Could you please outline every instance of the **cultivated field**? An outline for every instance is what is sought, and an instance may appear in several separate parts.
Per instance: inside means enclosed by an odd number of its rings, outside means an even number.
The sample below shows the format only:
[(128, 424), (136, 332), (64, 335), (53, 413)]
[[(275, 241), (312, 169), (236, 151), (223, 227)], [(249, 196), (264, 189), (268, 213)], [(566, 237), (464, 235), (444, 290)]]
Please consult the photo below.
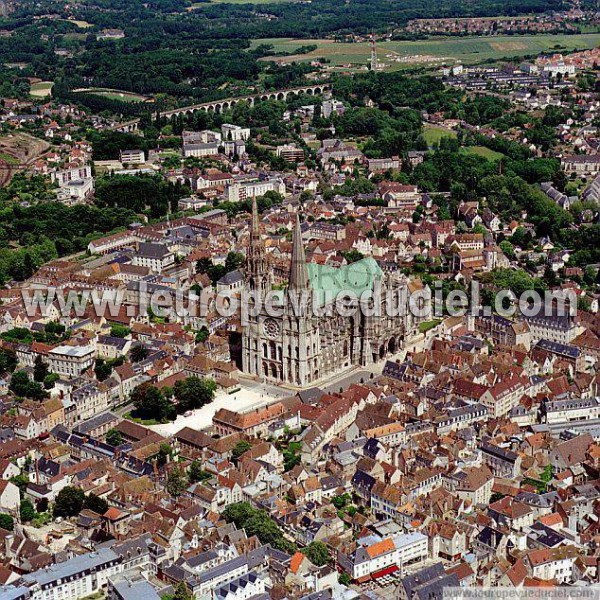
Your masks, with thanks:
[(457, 135), (455, 131), (442, 127), (425, 124), (423, 131), (423, 136), (429, 146), (437, 145), (442, 137), (456, 137)]
[(85, 29), (93, 27), (94, 25), (86, 21), (73, 19), (60, 19), (64, 21), (75, 24), (78, 28), (83, 29)]
[(189, 11), (205, 7), (209, 4), (215, 3), (242, 4), (249, 4), (262, 5), (278, 3), (287, 2), (292, 0), (211, 0), (208, 2), (196, 2), (186, 9)]
[[(489, 60), (498, 60), (538, 54), (546, 52), (593, 48), (600, 45), (600, 33), (576, 35), (483, 36), (463, 38), (437, 37), (419, 41), (392, 41), (377, 43), (378, 59), (387, 71), (420, 66), (428, 66), (435, 67), (445, 63), (460, 62), (466, 64), (473, 64)], [(316, 39), (268, 38), (253, 41), (253, 47), (264, 43), (273, 44), (275, 52), (292, 52), (302, 46), (317, 44), (317, 49), (307, 54), (294, 54), (283, 57), (270, 57), (263, 59), (283, 63), (314, 60), (321, 57), (329, 59), (334, 67), (364, 67), (370, 58), (370, 46), (368, 42), (360, 43), (336, 43), (332, 40)]]
[(30, 95), (35, 97), (39, 97), (43, 98), (51, 95), (52, 88), (55, 84), (52, 82), (40, 82), (31, 85), (30, 91)]
[(76, 92), (89, 93), (111, 99), (118, 100), (125, 102), (143, 102), (149, 99), (144, 96), (130, 92), (112, 89), (98, 88), (80, 88), (73, 91)]
[(464, 148), (465, 152), (477, 155), (487, 159), (491, 161), (497, 161), (504, 158), (504, 154), (495, 151), (483, 146), (472, 146)]

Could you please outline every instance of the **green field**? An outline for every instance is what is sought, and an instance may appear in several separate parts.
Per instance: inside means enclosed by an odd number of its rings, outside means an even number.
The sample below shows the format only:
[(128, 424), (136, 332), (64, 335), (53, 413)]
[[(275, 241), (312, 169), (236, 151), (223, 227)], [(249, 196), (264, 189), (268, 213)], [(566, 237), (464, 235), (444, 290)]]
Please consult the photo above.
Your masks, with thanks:
[(73, 91), (77, 92), (88, 93), (124, 102), (142, 102), (147, 100), (148, 98), (144, 96), (129, 92), (111, 89), (99, 88), (81, 88)]
[(427, 142), (428, 146), (434, 146), (438, 144), (442, 137), (456, 137), (456, 132), (449, 130), (445, 128), (428, 125), (424, 125), (423, 136)]
[(41, 98), (49, 96), (51, 93), (52, 88), (55, 84), (52, 82), (40, 82), (31, 85), (30, 91), (30, 95), (36, 97), (41, 97)]
[(425, 333), (430, 330), (434, 328), (441, 323), (441, 319), (436, 319), (429, 321), (421, 322), (418, 327), (420, 333)]
[(4, 152), (0, 152), (0, 161), (3, 161), (10, 165), (18, 165), (20, 161), (19, 160), (19, 159), (9, 154)]
[(72, 23), (81, 29), (85, 29), (93, 27), (94, 25), (86, 21), (73, 19), (59, 19), (65, 22)]
[(504, 154), (492, 150), (486, 147), (482, 146), (470, 146), (463, 149), (468, 153), (477, 155), (492, 161), (497, 161), (504, 158)]
[(210, 2), (202, 2), (194, 3), (186, 10), (191, 10), (200, 9), (210, 4), (216, 3), (237, 4), (253, 4), (258, 5), (279, 3), (292, 1), (290, 0), (210, 0)]
[[(435, 67), (446, 63), (450, 64), (457, 62), (472, 64), (490, 60), (508, 59), (531, 55), (537, 55), (544, 52), (594, 48), (600, 45), (600, 33), (575, 35), (484, 36), (463, 38), (437, 37), (419, 41), (394, 41), (377, 43), (378, 59), (386, 70), (396, 70), (416, 66)], [(332, 66), (365, 66), (370, 56), (370, 46), (368, 42), (358, 43), (336, 43), (332, 40), (315, 39), (269, 38), (252, 41), (253, 48), (260, 44), (273, 44), (275, 52), (293, 52), (301, 46), (317, 44), (317, 49), (307, 54), (294, 54), (283, 57), (270, 57), (263, 59), (284, 63), (313, 60), (320, 57), (330, 59)]]
[(137, 102), (142, 102), (147, 99), (143, 96), (138, 95), (131, 93), (126, 92), (106, 91), (101, 91), (99, 92), (93, 92), (97, 95), (111, 99), (134, 103)]

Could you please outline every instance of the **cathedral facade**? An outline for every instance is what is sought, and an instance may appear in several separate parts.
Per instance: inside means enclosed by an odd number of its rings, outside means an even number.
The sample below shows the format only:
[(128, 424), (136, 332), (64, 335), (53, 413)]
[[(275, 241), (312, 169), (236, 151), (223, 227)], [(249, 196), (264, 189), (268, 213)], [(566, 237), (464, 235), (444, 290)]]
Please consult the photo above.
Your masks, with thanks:
[[(355, 366), (367, 366), (398, 351), (402, 346), (406, 328), (407, 316), (389, 311), (386, 304), (401, 296), (407, 282), (403, 275), (385, 275), (373, 259), (367, 258), (338, 269), (306, 262), (299, 218), (297, 218), (293, 234), (292, 255), (288, 286), (280, 292), (280, 305), (276, 315), (265, 307), (248, 318), (242, 330), (242, 370), (265, 381), (297, 387), (310, 387)], [(273, 289), (264, 245), (260, 235), (257, 207), (254, 201), (250, 241), (247, 254), (246, 292), (263, 295)], [(356, 299), (370, 297), (368, 310)], [(350, 292), (349, 298), (344, 297), (346, 292)], [(372, 293), (377, 288), (381, 293)], [(379, 303), (378, 311), (374, 303)]]

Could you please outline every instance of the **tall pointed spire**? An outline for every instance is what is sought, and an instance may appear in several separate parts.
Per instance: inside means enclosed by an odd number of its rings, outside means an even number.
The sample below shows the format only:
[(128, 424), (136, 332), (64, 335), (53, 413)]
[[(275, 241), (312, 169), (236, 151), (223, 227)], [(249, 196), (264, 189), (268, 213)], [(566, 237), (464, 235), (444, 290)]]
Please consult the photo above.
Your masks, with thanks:
[(300, 221), (298, 213), (296, 215), (296, 221), (293, 233), (291, 265), (290, 267), (289, 286), (290, 289), (301, 290), (308, 288), (308, 273), (305, 252), (302, 239), (302, 233), (300, 225)]
[(258, 210), (257, 201), (256, 197), (252, 197), (252, 211), (251, 232), (251, 236), (254, 240), (260, 238), (260, 234), (259, 217)]
[(249, 280), (249, 285), (252, 290), (265, 289), (269, 287), (269, 279), (268, 266), (266, 260), (265, 247), (261, 237), (259, 222), (259, 216), (256, 198), (252, 198), (252, 213), (250, 233), (250, 239), (247, 252), (246, 263)]

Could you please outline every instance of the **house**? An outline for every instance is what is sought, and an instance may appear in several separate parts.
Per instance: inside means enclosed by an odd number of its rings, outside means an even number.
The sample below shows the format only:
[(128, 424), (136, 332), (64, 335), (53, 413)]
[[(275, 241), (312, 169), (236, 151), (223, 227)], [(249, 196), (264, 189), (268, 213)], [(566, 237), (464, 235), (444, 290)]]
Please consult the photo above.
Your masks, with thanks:
[(530, 527), (533, 523), (535, 513), (531, 507), (508, 496), (506, 496), (501, 499), (489, 505), (488, 510), (489, 515), (499, 526), (503, 525), (513, 530), (522, 530), (526, 527)]
[(160, 273), (167, 268), (175, 264), (175, 257), (165, 244), (145, 242), (140, 242), (138, 249), (133, 258), (132, 264), (136, 266), (147, 267), (153, 272)]
[(449, 476), (449, 480), (454, 480), (448, 487), (459, 496), (458, 497), (475, 505), (487, 505), (491, 497), (494, 480), (493, 474), (489, 467), (485, 464), (479, 467), (466, 467), (461, 471), (453, 475)]
[(18, 510), (20, 503), (20, 489), (13, 483), (5, 479), (0, 479), (0, 509), (13, 513)]
[(24, 575), (23, 579), (29, 590), (31, 600), (61, 600), (65, 598), (80, 598), (94, 594), (107, 587), (108, 579), (112, 576), (122, 571), (121, 558), (112, 550), (108, 548), (102, 548), (92, 552), (76, 556), (67, 560)]
[(525, 560), (529, 572), (531, 576), (544, 581), (556, 581), (559, 585), (573, 582), (573, 566), (579, 555), (577, 549), (573, 546), (566, 546), (554, 549), (544, 549), (532, 550), (527, 553)]
[(13, 477), (19, 475), (21, 471), (17, 465), (16, 465), (7, 458), (2, 458), (4, 459), (0, 459), (0, 478), (4, 480), (9, 480)]
[(233, 433), (241, 432), (250, 435), (267, 435), (269, 425), (280, 418), (285, 414), (286, 410), (284, 406), (280, 401), (276, 403), (244, 413), (239, 413), (223, 408), (218, 410), (213, 417), (213, 425), (218, 433), (223, 436)]
[(235, 270), (226, 274), (217, 281), (216, 285), (217, 293), (222, 293), (226, 292), (233, 293), (241, 291), (244, 286), (244, 277), (240, 270)]
[(420, 532), (405, 534), (398, 534), (383, 539), (378, 536), (373, 535), (357, 540), (357, 546), (352, 552), (347, 554), (342, 550), (338, 552), (338, 565), (356, 581), (364, 581), (370, 578), (376, 578), (399, 570), (402, 565), (413, 564), (428, 558), (428, 538)]
[(521, 466), (521, 456), (512, 451), (487, 442), (482, 442), (480, 446), (483, 462), (487, 465), (495, 477), (512, 479), (516, 477), (520, 474)]
[(522, 377), (514, 376), (506, 379), (498, 383), (484, 393), (480, 400), (481, 404), (487, 408), (491, 416), (496, 417), (506, 416), (518, 403), (525, 390), (525, 381)]
[(90, 344), (86, 345), (59, 345), (48, 352), (48, 366), (50, 371), (62, 375), (74, 377), (80, 375), (94, 364), (96, 351), (93, 345)]
[(568, 174), (574, 173), (578, 175), (590, 175), (595, 176), (600, 173), (600, 155), (570, 155), (568, 156), (564, 156), (561, 160), (561, 168)]
[(137, 599), (152, 600), (160, 600), (160, 597), (155, 588), (144, 579), (133, 581), (127, 579), (123, 579), (118, 581), (108, 580), (108, 600), (133, 600)]
[(586, 461), (586, 452), (594, 442), (593, 438), (589, 433), (585, 433), (572, 438), (556, 445), (554, 449), (550, 451), (549, 459), (555, 471), (559, 472)]
[(139, 149), (133, 149), (129, 150), (120, 150), (120, 162), (124, 164), (145, 164), (146, 160), (144, 151)]
[(443, 598), (443, 589), (449, 587), (458, 587), (459, 583), (458, 576), (454, 573), (446, 573), (442, 563), (438, 562), (430, 566), (428, 566), (402, 578), (400, 584), (397, 589), (399, 600), (438, 600)]
[(428, 532), (430, 545), (430, 553), (432, 558), (442, 558), (446, 560), (453, 561), (460, 559), (467, 551), (467, 537), (465, 531), (453, 523), (445, 522), (435, 522), (430, 525)]

